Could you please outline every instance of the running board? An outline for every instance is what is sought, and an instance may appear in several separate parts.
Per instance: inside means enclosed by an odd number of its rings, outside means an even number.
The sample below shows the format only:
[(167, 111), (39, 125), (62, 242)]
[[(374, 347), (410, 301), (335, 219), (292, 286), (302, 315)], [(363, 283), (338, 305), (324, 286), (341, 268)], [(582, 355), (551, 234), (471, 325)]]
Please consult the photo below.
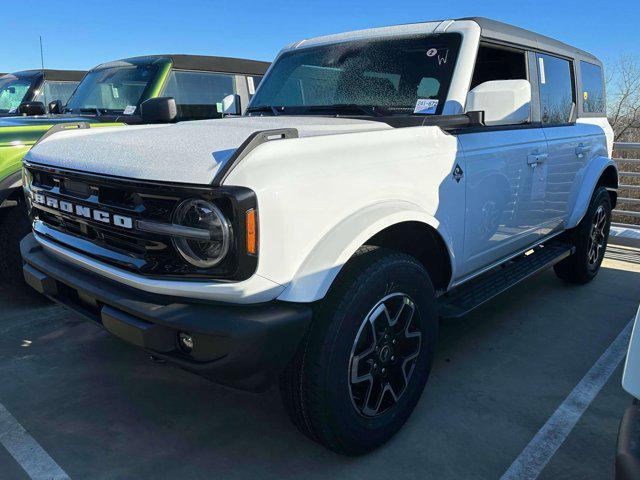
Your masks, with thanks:
[(458, 318), (466, 314), (524, 280), (552, 266), (570, 255), (574, 252), (574, 246), (553, 241), (534, 248), (529, 254), (524, 254), (501, 265), (478, 277), (471, 280), (443, 295), (438, 298), (440, 316), (446, 318)]

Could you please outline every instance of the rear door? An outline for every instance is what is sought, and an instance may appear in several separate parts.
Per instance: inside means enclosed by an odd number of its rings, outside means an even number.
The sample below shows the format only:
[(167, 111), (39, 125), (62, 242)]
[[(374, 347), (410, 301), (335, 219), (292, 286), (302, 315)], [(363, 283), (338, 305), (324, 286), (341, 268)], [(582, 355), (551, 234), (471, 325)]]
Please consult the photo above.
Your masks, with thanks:
[(543, 53), (536, 53), (541, 115), (543, 131), (548, 144), (548, 157), (544, 163), (540, 165), (544, 185), (545, 213), (545, 221), (540, 227), (540, 234), (545, 236), (563, 228), (568, 218), (578, 174), (587, 165), (595, 146), (597, 130), (593, 125), (576, 123), (577, 113), (576, 83), (573, 60)]

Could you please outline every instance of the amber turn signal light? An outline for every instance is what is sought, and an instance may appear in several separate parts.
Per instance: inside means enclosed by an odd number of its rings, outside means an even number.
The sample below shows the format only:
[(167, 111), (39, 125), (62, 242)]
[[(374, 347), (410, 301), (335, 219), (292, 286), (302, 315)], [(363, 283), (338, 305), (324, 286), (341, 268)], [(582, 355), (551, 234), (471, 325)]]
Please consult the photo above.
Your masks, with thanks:
[(251, 209), (246, 212), (246, 245), (247, 253), (253, 255), (257, 253), (256, 223), (256, 213), (255, 209)]

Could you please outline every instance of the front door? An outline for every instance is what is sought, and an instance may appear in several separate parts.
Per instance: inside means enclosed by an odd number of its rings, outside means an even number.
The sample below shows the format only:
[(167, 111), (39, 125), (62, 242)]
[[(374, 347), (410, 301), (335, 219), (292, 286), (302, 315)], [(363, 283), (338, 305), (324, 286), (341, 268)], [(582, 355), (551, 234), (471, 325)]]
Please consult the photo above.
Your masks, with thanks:
[(459, 138), (466, 160), (466, 201), (464, 259), (465, 270), (462, 275), (470, 274), (536, 242), (539, 238), (539, 225), (544, 219), (544, 201), (545, 191), (542, 182), (547, 154), (547, 144), (542, 128), (534, 126), (518, 127), (511, 128), (483, 127), (487, 130), (460, 134)]

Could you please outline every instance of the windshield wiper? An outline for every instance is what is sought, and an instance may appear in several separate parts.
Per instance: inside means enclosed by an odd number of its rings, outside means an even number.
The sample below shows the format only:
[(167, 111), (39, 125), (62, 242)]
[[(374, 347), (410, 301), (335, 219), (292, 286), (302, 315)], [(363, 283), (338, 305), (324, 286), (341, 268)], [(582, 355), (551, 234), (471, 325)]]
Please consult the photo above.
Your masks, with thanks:
[(82, 113), (96, 113), (97, 116), (101, 116), (102, 114), (98, 108), (81, 108), (78, 110)]
[(277, 107), (270, 105), (260, 105), (262, 106), (251, 107), (247, 108), (247, 113), (260, 112), (269, 112), (273, 114), (274, 116), (278, 116), (279, 114), (279, 110), (282, 111), (284, 110), (284, 107)]
[(384, 116), (384, 113), (379, 110), (381, 107), (371, 105), (349, 104), (334, 104), (330, 105), (316, 105), (306, 107), (310, 111), (334, 111), (337, 113), (345, 113), (352, 112), (361, 113), (370, 116), (376, 116), (374, 117)]

